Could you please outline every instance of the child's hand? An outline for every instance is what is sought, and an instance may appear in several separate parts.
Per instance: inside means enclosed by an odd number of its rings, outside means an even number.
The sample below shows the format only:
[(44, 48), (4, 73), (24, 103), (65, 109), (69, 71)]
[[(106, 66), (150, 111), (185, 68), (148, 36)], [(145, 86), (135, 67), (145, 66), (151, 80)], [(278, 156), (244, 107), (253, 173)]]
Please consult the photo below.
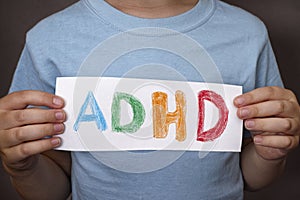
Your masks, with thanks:
[(293, 149), (297, 147), (299, 143), (300, 127), (300, 108), (295, 95), (289, 90), (277, 87), (265, 87), (263, 88), (259, 88), (235, 98), (234, 103), (238, 109), (237, 113), (238, 117), (244, 120), (245, 127), (250, 130), (254, 138), (254, 142), (257, 154), (266, 160), (272, 160), (283, 159), (291, 149)]
[[(16, 92), (8, 95), (0, 99), (0, 153), (4, 167), (12, 176), (20, 175), (26, 171), (30, 171), (36, 166), (38, 159), (38, 154), (54, 148), (60, 145), (60, 138), (51, 138), (45, 139), (45, 137), (60, 134), (64, 131), (64, 127), (63, 123), (66, 118), (65, 111), (61, 110), (64, 105), (64, 103), (62, 99), (52, 94), (38, 91), (24, 91), (20, 92)], [(38, 106), (46, 106), (53, 109), (25, 108), (29, 105)]]

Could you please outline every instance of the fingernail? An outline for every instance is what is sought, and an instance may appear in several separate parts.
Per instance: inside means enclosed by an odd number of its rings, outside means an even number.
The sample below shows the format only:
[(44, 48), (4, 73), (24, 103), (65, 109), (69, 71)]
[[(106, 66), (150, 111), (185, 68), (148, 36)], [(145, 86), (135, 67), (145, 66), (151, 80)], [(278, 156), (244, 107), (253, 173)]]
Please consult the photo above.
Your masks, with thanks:
[(63, 101), (61, 98), (55, 97), (53, 99), (53, 104), (57, 105), (58, 106), (62, 106), (64, 102)]
[(54, 124), (54, 131), (57, 132), (61, 132), (62, 131), (64, 127), (63, 124)]
[(240, 112), (240, 114), (242, 118), (247, 117), (250, 113), (251, 112), (247, 109), (242, 109)]
[(51, 144), (54, 146), (58, 146), (60, 143), (60, 139), (58, 138), (54, 138), (51, 140)]
[(237, 105), (243, 105), (245, 101), (246, 100), (242, 97), (238, 97), (235, 101)]
[(261, 136), (255, 136), (254, 139), (254, 143), (259, 144), (261, 144), (263, 139), (262, 138)]
[(64, 118), (64, 113), (62, 112), (56, 112), (55, 114), (55, 118), (58, 120), (63, 120)]
[(246, 128), (253, 128), (255, 126), (255, 122), (252, 120), (248, 120), (245, 122)]

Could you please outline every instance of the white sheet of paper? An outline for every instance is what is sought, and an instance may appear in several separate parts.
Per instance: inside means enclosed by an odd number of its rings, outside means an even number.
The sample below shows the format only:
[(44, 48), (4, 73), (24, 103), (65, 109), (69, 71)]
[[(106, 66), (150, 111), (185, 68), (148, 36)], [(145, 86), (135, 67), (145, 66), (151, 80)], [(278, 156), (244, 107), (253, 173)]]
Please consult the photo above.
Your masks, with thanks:
[[(211, 151), (238, 152), (241, 150), (242, 136), (242, 120), (238, 119), (236, 114), (237, 110), (233, 104), (233, 99), (242, 93), (242, 87), (232, 85), (191, 82), (142, 79), (117, 78), (103, 77), (58, 77), (56, 84), (56, 94), (65, 99), (66, 104), (64, 109), (67, 113), (68, 119), (65, 124), (66, 128), (64, 134), (60, 135), (63, 141), (61, 146), (56, 150), (83, 151), (112, 151), (135, 150), (176, 150), (199, 151)], [(222, 97), (229, 111), (227, 124), (224, 130), (220, 136), (214, 140), (202, 142), (197, 140), (198, 120), (198, 96), (199, 92), (205, 90), (213, 91)], [(175, 92), (179, 90), (182, 91), (184, 95), (186, 103), (186, 114), (185, 118), (186, 126), (186, 138), (182, 141), (176, 140), (176, 123), (170, 124), (168, 134), (165, 138), (155, 138), (153, 135), (152, 92), (165, 92), (168, 96), (168, 112), (174, 112), (176, 109)], [(113, 97), (117, 92), (125, 93), (134, 96), (143, 106), (145, 112), (145, 116), (142, 125), (134, 133), (114, 132), (112, 129), (112, 107)], [(93, 95), (106, 123), (106, 129), (101, 130), (97, 125), (96, 120), (82, 121), (78, 124), (78, 131), (75, 130), (74, 125), (77, 120), (89, 93)], [(204, 130), (208, 130), (214, 127), (219, 119), (219, 111), (215, 104), (209, 101), (205, 101), (205, 107)], [(125, 101), (121, 101), (120, 106), (120, 123), (122, 126), (130, 123), (133, 119), (133, 110), (130, 104)], [(89, 103), (82, 114), (87, 115), (94, 114)]]

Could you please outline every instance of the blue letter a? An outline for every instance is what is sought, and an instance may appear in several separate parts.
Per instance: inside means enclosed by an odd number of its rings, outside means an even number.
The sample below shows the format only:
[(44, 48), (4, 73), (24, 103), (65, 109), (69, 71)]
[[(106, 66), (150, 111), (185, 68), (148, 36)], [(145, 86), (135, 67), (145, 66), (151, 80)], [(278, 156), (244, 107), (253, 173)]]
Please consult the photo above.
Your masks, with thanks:
[[(83, 105), (80, 110), (79, 114), (73, 128), (77, 132), (79, 128), (79, 124), (82, 122), (88, 122), (95, 121), (98, 129), (102, 131), (106, 130), (107, 129), (107, 125), (105, 120), (103, 114), (100, 109), (92, 92), (89, 92)], [(88, 106), (90, 106), (92, 114), (85, 114)]]

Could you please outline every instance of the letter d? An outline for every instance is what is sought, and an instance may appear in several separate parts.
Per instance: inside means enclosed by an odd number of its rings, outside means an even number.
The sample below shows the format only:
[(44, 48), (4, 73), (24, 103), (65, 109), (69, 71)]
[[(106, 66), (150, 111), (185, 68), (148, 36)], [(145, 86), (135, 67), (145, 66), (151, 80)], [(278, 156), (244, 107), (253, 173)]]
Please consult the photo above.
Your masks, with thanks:
[[(221, 136), (225, 129), (228, 121), (228, 114), (229, 112), (227, 107), (222, 97), (214, 92), (208, 90), (204, 90), (199, 93), (198, 98), (199, 111), (198, 116), (198, 123), (197, 140), (200, 141), (204, 142), (208, 141), (212, 141), (217, 138)], [(204, 126), (205, 111), (205, 107), (204, 100), (207, 100), (211, 102), (218, 108), (219, 112), (219, 120), (216, 125), (212, 128), (204, 132), (203, 130)]]

